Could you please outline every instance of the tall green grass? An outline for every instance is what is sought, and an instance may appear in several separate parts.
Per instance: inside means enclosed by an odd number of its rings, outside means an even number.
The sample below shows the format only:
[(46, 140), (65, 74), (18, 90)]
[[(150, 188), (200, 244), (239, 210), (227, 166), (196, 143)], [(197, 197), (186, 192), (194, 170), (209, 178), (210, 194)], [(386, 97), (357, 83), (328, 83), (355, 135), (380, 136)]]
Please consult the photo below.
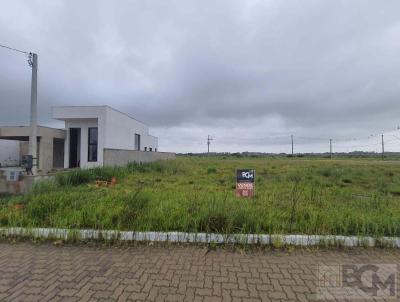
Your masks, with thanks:
[(134, 162), (130, 163), (125, 167), (99, 167), (88, 169), (76, 170), (57, 174), (55, 179), (55, 183), (60, 186), (74, 186), (84, 184), (98, 180), (105, 181), (110, 181), (114, 177), (120, 179), (124, 179), (128, 174), (138, 172), (163, 172), (169, 171), (176, 172), (177, 168), (176, 165), (170, 163), (166, 164), (162, 162), (156, 161), (158, 162), (146, 163), (143, 164)]
[[(400, 165), (395, 162), (383, 162), (368, 160), (335, 160), (220, 158), (180, 157), (176, 160), (142, 164), (130, 164), (125, 167), (108, 167), (60, 173), (53, 181), (39, 183), (27, 195), (0, 198), (0, 226), (51, 227), (110, 229), (148, 231), (174, 231), (236, 233), (276, 233), (389, 236), (400, 236)], [(254, 199), (239, 199), (234, 196), (235, 168), (256, 168), (256, 194)], [(91, 184), (96, 180), (109, 180), (113, 177), (117, 177), (117, 186), (97, 188)], [(15, 203), (26, 205), (23, 209), (14, 208)]]

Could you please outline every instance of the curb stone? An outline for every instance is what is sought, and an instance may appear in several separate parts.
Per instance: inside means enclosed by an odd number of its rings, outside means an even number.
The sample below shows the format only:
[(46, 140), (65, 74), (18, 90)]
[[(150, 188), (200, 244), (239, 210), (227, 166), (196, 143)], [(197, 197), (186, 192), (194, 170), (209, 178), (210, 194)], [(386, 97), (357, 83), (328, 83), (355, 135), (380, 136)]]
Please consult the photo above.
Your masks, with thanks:
[(269, 245), (315, 246), (323, 245), (326, 246), (341, 246), (350, 247), (363, 246), (368, 247), (383, 246), (400, 248), (400, 237), (387, 237), (375, 238), (367, 236), (361, 236), (311, 235), (282, 235), (276, 234), (272, 235), (262, 234), (233, 234), (197, 233), (175, 232), (141, 232), (127, 231), (105, 230), (81, 229), (45, 228), (28, 228), (12, 227), (10, 228), (0, 228), (0, 235), (6, 237), (28, 237), (50, 239), (63, 239), (100, 240), (98, 239), (111, 240), (128, 241), (151, 242), (195, 243), (210, 243), (221, 244), (226, 243), (230, 244)]

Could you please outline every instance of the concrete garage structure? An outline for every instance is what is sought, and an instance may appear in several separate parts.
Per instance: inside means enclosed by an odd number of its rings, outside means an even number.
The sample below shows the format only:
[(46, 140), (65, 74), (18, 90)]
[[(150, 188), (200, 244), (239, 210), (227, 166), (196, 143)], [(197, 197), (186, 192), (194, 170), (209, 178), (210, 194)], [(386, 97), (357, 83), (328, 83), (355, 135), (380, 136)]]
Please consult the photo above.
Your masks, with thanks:
[(19, 165), (20, 161), (20, 142), (18, 141), (10, 140), (6, 140), (2, 139), (1, 141), (0, 139), (0, 167), (17, 166)]
[[(37, 168), (43, 172), (47, 172), (53, 169), (63, 168), (64, 164), (64, 142), (66, 135), (66, 131), (62, 129), (58, 129), (40, 126), (37, 126), (37, 159), (33, 161), (37, 166)], [(30, 132), (30, 126), (6, 126), (4, 127), (0, 127), (0, 140), (13, 141), (20, 141), (19, 145), (16, 149), (19, 153), (12, 158), (18, 158), (18, 166), (22, 155), (28, 154), (28, 144)]]
[(148, 126), (141, 122), (126, 114), (107, 106), (64, 106), (64, 107), (53, 107), (53, 118), (60, 120), (65, 122), (66, 136), (64, 151), (64, 168), (73, 168), (77, 167), (86, 168), (108, 165), (124, 165), (131, 161), (142, 162), (174, 158), (174, 153), (162, 153), (158, 152), (158, 139), (150, 134)]
[(31, 133), (31, 126), (10, 126), (0, 127), (0, 148), (0, 159), (3, 167), (0, 167), (0, 193), (24, 193), (37, 181), (53, 177), (55, 173), (49, 173), (55, 170), (69, 168), (89, 168), (99, 166), (118, 166), (125, 165), (130, 162), (149, 162), (159, 160), (175, 158), (175, 153), (158, 152), (158, 142), (157, 138), (149, 134), (149, 128), (143, 123), (125, 114), (107, 106), (66, 106), (66, 107), (53, 107), (53, 117), (65, 122), (65, 129), (60, 129), (38, 126), (36, 131), (37, 143), (37, 158), (33, 160), (34, 165), (37, 165), (37, 169), (32, 176), (25, 173), (19, 174), (19, 180), (12, 180), (8, 178), (11, 173), (25, 171), (20, 165), (22, 156), (30, 154), (28, 144)]

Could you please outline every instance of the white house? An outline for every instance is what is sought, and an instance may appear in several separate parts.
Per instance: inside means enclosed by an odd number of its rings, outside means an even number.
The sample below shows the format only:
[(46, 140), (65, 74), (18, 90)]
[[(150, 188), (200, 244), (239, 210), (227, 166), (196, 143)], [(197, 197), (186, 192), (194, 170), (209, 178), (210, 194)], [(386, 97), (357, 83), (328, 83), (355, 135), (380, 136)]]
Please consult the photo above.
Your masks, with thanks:
[[(65, 122), (66, 136), (64, 147), (64, 168), (71, 168), (78, 167), (87, 168), (130, 161), (135, 150), (143, 152), (137, 152), (142, 158), (147, 155), (142, 151), (153, 152), (158, 152), (158, 139), (150, 135), (148, 126), (126, 114), (107, 106), (66, 106), (64, 107), (53, 107), (53, 116), (54, 118)], [(155, 153), (150, 160), (154, 160)], [(146, 161), (146, 159), (140, 159), (140, 161)]]

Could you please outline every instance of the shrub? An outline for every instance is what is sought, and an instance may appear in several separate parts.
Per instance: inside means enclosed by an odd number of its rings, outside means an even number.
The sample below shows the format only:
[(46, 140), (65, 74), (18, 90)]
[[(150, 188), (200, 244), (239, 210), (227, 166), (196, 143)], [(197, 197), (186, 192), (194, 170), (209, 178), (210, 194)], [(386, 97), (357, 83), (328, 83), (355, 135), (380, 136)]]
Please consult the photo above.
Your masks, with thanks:
[(221, 232), (227, 231), (226, 230), (228, 226), (228, 220), (227, 216), (222, 213), (210, 213), (210, 214), (204, 217), (200, 220), (199, 227), (199, 231), (208, 232), (223, 233)]
[(98, 180), (107, 181), (111, 181), (112, 177), (116, 177), (118, 179), (124, 179), (128, 174), (137, 173), (154, 172), (176, 174), (178, 171), (178, 166), (174, 163), (166, 161), (156, 161), (158, 162), (144, 163), (129, 162), (127, 166), (123, 167), (99, 167), (88, 169), (76, 170), (57, 174), (55, 180), (55, 184), (62, 186), (75, 186), (84, 184)]
[(79, 170), (61, 173), (56, 175), (56, 176), (55, 180), (58, 185), (63, 186), (74, 186), (87, 183), (93, 180), (94, 180), (94, 175), (93, 170), (89, 169), (87, 170)]
[(210, 174), (218, 172), (217, 171), (215, 167), (211, 166), (210, 165), (207, 169), (207, 174)]
[(344, 178), (343, 180), (342, 178), (342, 182), (348, 184), (352, 183), (353, 182), (352, 179), (348, 178)]
[(389, 192), (394, 195), (400, 195), (400, 185), (393, 185), (389, 187)]
[(331, 177), (333, 175), (333, 171), (331, 167), (323, 167), (325, 168), (321, 168), (318, 172), (320, 174), (325, 177)]
[(30, 191), (31, 194), (41, 194), (56, 190), (57, 190), (58, 186), (58, 184), (53, 180), (43, 180), (35, 183), (32, 187)]

